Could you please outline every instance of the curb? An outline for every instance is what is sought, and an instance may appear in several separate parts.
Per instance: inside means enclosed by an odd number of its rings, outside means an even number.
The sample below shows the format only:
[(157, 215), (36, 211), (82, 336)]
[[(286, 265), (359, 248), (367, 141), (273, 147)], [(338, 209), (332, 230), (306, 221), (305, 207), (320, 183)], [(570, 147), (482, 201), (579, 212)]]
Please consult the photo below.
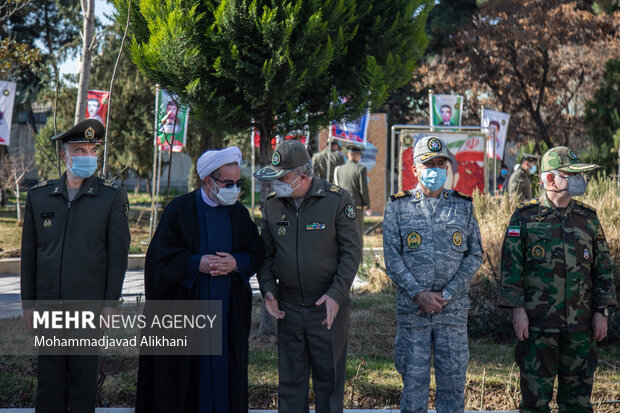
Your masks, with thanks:
[[(21, 266), (21, 258), (17, 257), (18, 258), (12, 258), (0, 259), (0, 276), (9, 275), (13, 275), (20, 274)], [(146, 254), (129, 254), (128, 259), (128, 266), (127, 270), (138, 270), (144, 268), (145, 258)]]

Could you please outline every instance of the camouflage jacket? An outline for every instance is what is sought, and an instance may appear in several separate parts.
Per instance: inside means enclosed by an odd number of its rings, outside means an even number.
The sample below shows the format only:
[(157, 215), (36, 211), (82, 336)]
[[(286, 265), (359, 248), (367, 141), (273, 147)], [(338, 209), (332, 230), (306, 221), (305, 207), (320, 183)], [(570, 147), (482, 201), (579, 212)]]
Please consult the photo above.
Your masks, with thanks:
[(602, 306), (611, 306), (616, 304), (611, 261), (608, 246), (595, 210), (576, 200), (572, 200), (564, 211), (555, 208), (544, 194), (540, 201), (535, 199), (522, 203), (513, 214), (507, 228), (503, 244), (501, 268), (501, 290), (500, 307), (525, 307), (530, 323), (530, 329), (534, 331), (557, 332), (589, 331), (594, 308)]
[[(393, 195), (386, 208), (383, 224), (384, 256), (388, 275), (397, 284), (397, 311), (399, 326), (421, 326), (433, 323), (448, 324), (466, 324), (469, 305), (468, 292), (470, 282), (483, 262), (483, 255), (478, 224), (473, 214), (473, 204), (470, 197), (451, 190), (443, 190), (434, 208), (419, 188), (413, 190)], [(439, 292), (446, 290), (453, 298), (439, 313), (432, 315), (419, 313), (420, 308), (414, 298), (419, 293), (425, 291)]]

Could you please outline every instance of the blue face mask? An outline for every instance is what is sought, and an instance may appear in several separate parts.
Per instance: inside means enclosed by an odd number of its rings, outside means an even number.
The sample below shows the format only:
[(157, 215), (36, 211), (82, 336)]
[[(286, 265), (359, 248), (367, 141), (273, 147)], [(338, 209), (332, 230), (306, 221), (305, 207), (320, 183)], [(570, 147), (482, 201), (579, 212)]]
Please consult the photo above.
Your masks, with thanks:
[(537, 165), (533, 164), (535, 165), (532, 165), (529, 169), (529, 174), (533, 175), (534, 174), (536, 173), (537, 169)]
[(73, 175), (79, 178), (87, 178), (93, 175), (97, 167), (97, 157), (93, 156), (72, 156), (72, 168), (67, 165), (67, 169), (69, 169)]
[(432, 191), (435, 191), (442, 188), (447, 178), (447, 169), (439, 168), (430, 168), (426, 169), (423, 169), (421, 178), (420, 179), (421, 183), (428, 189)]

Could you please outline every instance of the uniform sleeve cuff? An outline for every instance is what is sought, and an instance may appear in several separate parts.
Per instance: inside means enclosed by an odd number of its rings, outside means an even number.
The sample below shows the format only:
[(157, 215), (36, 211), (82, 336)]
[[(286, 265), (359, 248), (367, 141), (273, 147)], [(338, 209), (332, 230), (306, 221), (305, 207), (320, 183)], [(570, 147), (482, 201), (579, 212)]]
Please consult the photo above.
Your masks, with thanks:
[(340, 305), (345, 301), (346, 295), (344, 295), (339, 292), (334, 288), (332, 286), (325, 294), (334, 300)]
[(522, 296), (518, 296), (512, 295), (502, 294), (498, 305), (501, 308), (512, 308), (525, 307), (525, 305), (524, 300)]

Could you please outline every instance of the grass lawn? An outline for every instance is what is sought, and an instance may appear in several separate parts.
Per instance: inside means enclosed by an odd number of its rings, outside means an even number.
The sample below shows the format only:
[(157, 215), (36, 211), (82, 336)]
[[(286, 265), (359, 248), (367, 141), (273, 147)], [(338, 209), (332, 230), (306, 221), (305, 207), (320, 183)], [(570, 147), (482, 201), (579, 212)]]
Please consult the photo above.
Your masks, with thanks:
[[(345, 392), (345, 404), (347, 408), (398, 408), (401, 388), (401, 380), (393, 365), (393, 344), (396, 328), (393, 293), (357, 293), (352, 296), (350, 339)], [(470, 340), (470, 359), (466, 389), (466, 409), (508, 410), (516, 408), (520, 396), (518, 386), (518, 370), (513, 361), (514, 343), (497, 344), (487, 340)], [(278, 383), (276, 341), (274, 337), (260, 337), (253, 334), (250, 340), (250, 360), (249, 371), (250, 393), (250, 407), (264, 409), (277, 407), (277, 391)], [(33, 406), (36, 386), (36, 359), (32, 357), (17, 357), (1, 356), (0, 361), (0, 407), (24, 407)], [(100, 372), (99, 406), (133, 406), (135, 400), (137, 361), (135, 357), (102, 357)], [(592, 400), (598, 402), (620, 399), (620, 345), (601, 347)], [(22, 322), (18, 319), (0, 321), (0, 342), (11, 339), (14, 324)], [(595, 405), (595, 412), (617, 412), (617, 405)], [(253, 330), (258, 329), (259, 305), (256, 299), (253, 317), (254, 321)], [(434, 408), (434, 379), (431, 379), (431, 409)]]

